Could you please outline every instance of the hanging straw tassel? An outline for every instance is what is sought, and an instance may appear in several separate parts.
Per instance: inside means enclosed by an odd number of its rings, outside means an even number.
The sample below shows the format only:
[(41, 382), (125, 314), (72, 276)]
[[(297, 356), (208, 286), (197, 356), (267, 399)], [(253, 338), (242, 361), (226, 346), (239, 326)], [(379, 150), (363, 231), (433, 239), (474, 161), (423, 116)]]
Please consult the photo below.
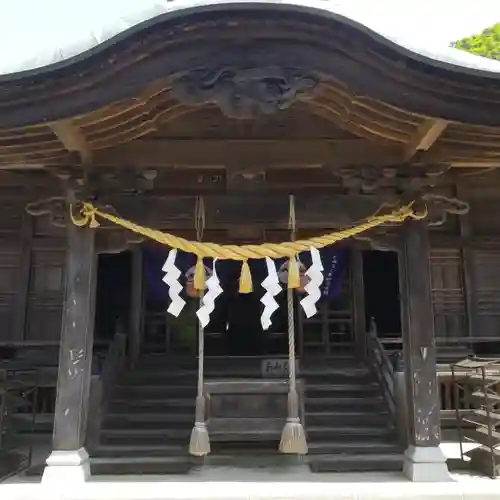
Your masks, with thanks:
[(245, 294), (252, 293), (253, 289), (252, 278), (250, 268), (248, 262), (245, 260), (242, 265), (239, 284), (239, 293)]
[[(189, 449), (189, 454), (196, 456), (204, 456), (210, 453), (210, 440), (205, 418), (205, 413), (206, 403), (204, 395), (204, 330), (199, 321), (198, 324), (198, 383), (196, 403), (195, 423), (191, 433)], [(200, 297), (200, 306), (202, 301)]]
[(288, 270), (288, 289), (295, 289), (300, 287), (300, 271), (298, 261), (296, 255), (290, 257), (289, 261)]
[(294, 318), (293, 297), (293, 290), (289, 287), (287, 291), (288, 315), (289, 358), (289, 382), (288, 405), (288, 414), (286, 423), (282, 431), (281, 439), (279, 449), (281, 453), (304, 455), (308, 453), (308, 449), (305, 431), (299, 417), (299, 400), (296, 385), (295, 358)]
[(206, 277), (205, 268), (202, 257), (198, 256), (195, 269), (194, 280), (194, 289), (201, 291), (205, 290), (205, 285)]

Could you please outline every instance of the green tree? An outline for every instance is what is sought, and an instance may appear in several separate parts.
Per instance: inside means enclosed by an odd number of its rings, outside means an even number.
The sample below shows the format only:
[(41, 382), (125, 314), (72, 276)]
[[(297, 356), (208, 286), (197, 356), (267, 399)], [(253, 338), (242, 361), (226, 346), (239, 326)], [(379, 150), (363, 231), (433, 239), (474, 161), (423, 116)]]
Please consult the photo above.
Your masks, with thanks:
[(484, 57), (500, 60), (500, 23), (498, 23), (486, 29), (480, 34), (467, 37), (452, 43), (452, 46), (458, 49), (466, 51)]

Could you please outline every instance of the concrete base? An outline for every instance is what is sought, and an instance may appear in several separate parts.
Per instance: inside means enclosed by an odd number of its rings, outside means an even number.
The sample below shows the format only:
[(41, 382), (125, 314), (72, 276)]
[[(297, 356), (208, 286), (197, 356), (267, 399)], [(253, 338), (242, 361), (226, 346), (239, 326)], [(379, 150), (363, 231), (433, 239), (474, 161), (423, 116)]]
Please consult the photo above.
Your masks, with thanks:
[(90, 467), (89, 456), (84, 447), (77, 450), (65, 451), (53, 451), (47, 459), (45, 468), (41, 480), (42, 484), (54, 484), (61, 485), (67, 483), (76, 484), (86, 482), (90, 477)]
[(409, 446), (405, 452), (404, 457), (404, 473), (407, 478), (414, 482), (440, 482), (453, 481), (446, 463), (446, 458), (439, 447), (421, 447)]

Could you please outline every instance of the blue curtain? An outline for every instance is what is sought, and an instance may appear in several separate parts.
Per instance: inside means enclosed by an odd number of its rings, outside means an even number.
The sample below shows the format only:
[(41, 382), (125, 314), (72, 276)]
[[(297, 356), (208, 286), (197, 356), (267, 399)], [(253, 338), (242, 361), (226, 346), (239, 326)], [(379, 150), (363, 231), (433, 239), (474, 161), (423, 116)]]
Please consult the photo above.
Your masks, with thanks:
[[(331, 300), (337, 299), (341, 291), (348, 256), (346, 247), (330, 247), (319, 250), (324, 268), (324, 280), (321, 291), (323, 296)], [(146, 292), (148, 298), (155, 301), (168, 300), (168, 287), (162, 280), (164, 274), (161, 270), (169, 252), (168, 248), (146, 248), (143, 253)], [(218, 260), (217, 265), (217, 272), (223, 289), (237, 291), (241, 263), (234, 261), (226, 261)], [(185, 274), (190, 268), (196, 264), (196, 259), (194, 255), (178, 251), (176, 263), (181, 272), (180, 284), (185, 284), (186, 279)], [(264, 279), (266, 271), (265, 261), (261, 259), (249, 261), (254, 282), (259, 283)], [(307, 268), (311, 262), (309, 252), (305, 252), (299, 256), (301, 261)], [(287, 259), (276, 259), (276, 265), (278, 269)], [(212, 259), (204, 259), (205, 265), (211, 269)]]

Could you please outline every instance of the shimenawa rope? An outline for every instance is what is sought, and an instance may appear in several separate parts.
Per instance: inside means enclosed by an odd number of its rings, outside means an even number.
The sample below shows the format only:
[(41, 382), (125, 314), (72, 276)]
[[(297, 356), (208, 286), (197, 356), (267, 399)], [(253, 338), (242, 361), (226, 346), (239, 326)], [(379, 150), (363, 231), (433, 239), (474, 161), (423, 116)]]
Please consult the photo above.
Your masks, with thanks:
[(309, 251), (311, 247), (320, 249), (387, 223), (397, 223), (402, 222), (408, 218), (421, 219), (427, 217), (427, 210), (422, 214), (416, 213), (411, 203), (384, 215), (376, 215), (355, 226), (321, 236), (303, 240), (278, 243), (266, 243), (258, 245), (227, 245), (198, 241), (192, 241), (153, 229), (142, 226), (130, 221), (100, 210), (90, 203), (84, 202), (78, 214), (74, 214), (72, 205), (70, 209), (71, 219), (75, 225), (82, 227), (87, 226), (93, 228), (100, 227), (96, 216), (169, 247), (195, 254), (198, 258), (195, 273), (194, 285), (196, 289), (203, 290), (205, 286), (205, 272), (202, 258), (210, 258), (239, 260), (243, 262), (240, 277), (240, 293), (250, 293), (252, 289), (252, 279), (250, 270), (247, 260), (268, 257), (274, 259), (286, 257), (290, 259), (288, 274), (288, 287), (297, 289), (300, 285), (300, 279), (298, 265), (296, 257), (300, 252)]

